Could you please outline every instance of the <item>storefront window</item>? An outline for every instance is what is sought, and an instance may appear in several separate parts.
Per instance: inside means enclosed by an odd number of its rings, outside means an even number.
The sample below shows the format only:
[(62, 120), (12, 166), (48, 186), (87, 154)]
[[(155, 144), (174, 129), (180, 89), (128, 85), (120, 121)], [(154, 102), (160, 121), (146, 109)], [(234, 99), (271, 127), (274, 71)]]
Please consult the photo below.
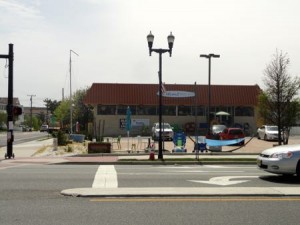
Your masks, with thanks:
[(254, 111), (253, 107), (236, 107), (235, 110), (235, 116), (254, 116)]
[(162, 109), (162, 114), (164, 115), (175, 116), (176, 114), (176, 106), (163, 106)]
[[(125, 115), (127, 114), (127, 110), (128, 106), (123, 105), (118, 105), (117, 108), (117, 114), (120, 115)], [(136, 107), (135, 105), (131, 105), (131, 106), (128, 107), (130, 107), (131, 115), (136, 115)]]
[(195, 117), (196, 112), (198, 116), (205, 116), (205, 107), (203, 106), (197, 106), (197, 108), (194, 107), (196, 106), (192, 106), (191, 108), (192, 112), (192, 116), (193, 114)]
[(137, 106), (136, 107), (136, 114), (139, 115), (156, 115), (156, 106), (149, 106), (139, 105)]
[(192, 107), (190, 106), (178, 106), (178, 116), (185, 116), (192, 115)]
[(115, 115), (116, 113), (116, 106), (114, 105), (98, 105), (97, 108), (97, 115)]

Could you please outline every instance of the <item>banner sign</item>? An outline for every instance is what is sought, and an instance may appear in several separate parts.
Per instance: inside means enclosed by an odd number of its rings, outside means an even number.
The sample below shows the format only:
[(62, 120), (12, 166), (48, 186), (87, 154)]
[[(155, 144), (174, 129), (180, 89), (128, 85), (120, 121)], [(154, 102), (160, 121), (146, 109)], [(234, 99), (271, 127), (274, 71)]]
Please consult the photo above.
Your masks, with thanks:
[(150, 120), (148, 119), (132, 119), (132, 126), (134, 127), (138, 127), (149, 126), (150, 124)]
[[(189, 97), (193, 97), (195, 96), (195, 92), (181, 91), (166, 91), (162, 93), (162, 96), (165, 97), (182, 98)], [(157, 93), (158, 95), (160, 94), (158, 93)]]
[(239, 139), (227, 140), (220, 140), (206, 139), (206, 144), (209, 146), (223, 146), (237, 144), (243, 141), (245, 141), (245, 138), (237, 138)]

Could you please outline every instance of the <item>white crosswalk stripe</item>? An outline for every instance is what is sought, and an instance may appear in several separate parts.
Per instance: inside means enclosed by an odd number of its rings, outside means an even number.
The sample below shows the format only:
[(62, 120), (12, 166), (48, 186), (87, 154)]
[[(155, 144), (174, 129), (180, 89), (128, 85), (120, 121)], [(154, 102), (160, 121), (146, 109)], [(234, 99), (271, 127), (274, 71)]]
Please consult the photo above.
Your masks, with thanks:
[(114, 166), (112, 165), (102, 165), (100, 166), (99, 166), (97, 171), (95, 175), (93, 183), (92, 188), (118, 188), (117, 172), (116, 171)]

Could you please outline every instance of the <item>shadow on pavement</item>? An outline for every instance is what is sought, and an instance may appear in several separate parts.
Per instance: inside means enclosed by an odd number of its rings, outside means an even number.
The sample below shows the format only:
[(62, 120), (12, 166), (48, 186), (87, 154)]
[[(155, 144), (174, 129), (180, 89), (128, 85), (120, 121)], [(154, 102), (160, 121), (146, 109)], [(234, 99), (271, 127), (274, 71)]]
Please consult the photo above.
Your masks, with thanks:
[(274, 183), (289, 184), (293, 185), (294, 184), (300, 184), (300, 177), (291, 175), (272, 175), (268, 176), (261, 176), (258, 178), (268, 182)]

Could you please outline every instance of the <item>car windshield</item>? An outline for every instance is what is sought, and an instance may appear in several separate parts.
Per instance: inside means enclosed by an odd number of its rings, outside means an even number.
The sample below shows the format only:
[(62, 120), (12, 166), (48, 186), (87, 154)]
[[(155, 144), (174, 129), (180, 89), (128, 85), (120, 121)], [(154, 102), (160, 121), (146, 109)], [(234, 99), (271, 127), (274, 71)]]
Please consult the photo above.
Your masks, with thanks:
[(276, 126), (269, 126), (271, 127), (267, 127), (267, 130), (272, 131), (278, 131), (278, 127)]
[[(171, 126), (168, 124), (162, 124), (162, 129), (171, 129)], [(159, 124), (157, 124), (156, 129), (159, 129)]]

